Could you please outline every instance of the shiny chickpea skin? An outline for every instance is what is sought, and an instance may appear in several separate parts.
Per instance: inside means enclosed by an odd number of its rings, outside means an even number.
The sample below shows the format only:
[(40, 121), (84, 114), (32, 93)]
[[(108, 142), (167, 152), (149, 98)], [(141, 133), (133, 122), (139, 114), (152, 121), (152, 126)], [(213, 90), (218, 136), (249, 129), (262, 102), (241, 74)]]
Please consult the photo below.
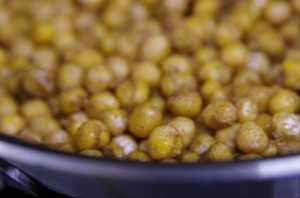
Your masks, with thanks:
[(218, 99), (209, 104), (203, 109), (202, 114), (204, 121), (205, 124), (210, 127), (214, 129), (218, 129), (226, 127), (231, 125), (235, 123), (237, 119), (237, 110), (236, 106), (227, 100), (223, 99)]
[(271, 23), (275, 25), (278, 25), (283, 23), (284, 22), (291, 16), (292, 12), (290, 4), (288, 2), (281, 0), (274, 0), (276, 1), (271, 1), (268, 3), (266, 5), (264, 12), (265, 18)]
[(175, 128), (178, 132), (182, 139), (183, 148), (187, 148), (190, 145), (195, 134), (196, 128), (196, 126), (193, 120), (189, 118), (185, 117), (176, 117), (167, 124)]
[(106, 90), (110, 87), (114, 79), (113, 78), (113, 74), (110, 69), (106, 66), (102, 65), (98, 65), (96, 66), (90, 67), (86, 72), (84, 78), (84, 85), (89, 92), (93, 94), (97, 93), (101, 91)]
[(193, 72), (193, 67), (191, 61), (188, 57), (181, 54), (174, 54), (169, 56), (162, 62), (161, 66), (164, 73), (187, 73), (192, 74)]
[(196, 61), (200, 64), (204, 64), (210, 61), (218, 59), (217, 58), (218, 53), (217, 50), (211, 47), (203, 47), (205, 46), (202, 47), (195, 52), (194, 57)]
[(66, 131), (62, 130), (58, 130), (50, 133), (45, 134), (42, 138), (43, 139), (43, 143), (47, 145), (54, 145), (52, 146), (59, 145), (69, 143), (71, 142), (71, 139), (69, 135)]
[(274, 140), (276, 141), (274, 142), (277, 149), (278, 154), (282, 155), (295, 154), (300, 152), (300, 138), (297, 136), (289, 135), (285, 135), (287, 136), (282, 136)]
[(278, 138), (282, 136), (291, 135), (296, 136), (300, 136), (300, 121), (299, 116), (298, 116), (295, 114), (287, 112), (281, 112), (273, 115), (272, 120), (272, 125), (273, 131), (272, 129), (272, 134), (274, 138)]
[(272, 130), (272, 117), (271, 115), (266, 113), (263, 113), (258, 115), (255, 121), (256, 124), (262, 128), (263, 128), (264, 131), (270, 136), (271, 136), (273, 128)]
[(116, 136), (113, 138), (112, 139), (108, 146), (108, 149), (109, 155), (117, 159), (127, 159), (128, 155), (133, 152), (136, 151), (137, 151), (138, 147), (136, 140), (130, 135), (126, 134), (121, 134), (117, 136)]
[(55, 90), (55, 78), (53, 73), (48, 71), (37, 69), (29, 69), (28, 71), (24, 72), (21, 79), (21, 83), (22, 87), (26, 93), (36, 97), (46, 97), (46, 98), (54, 94)]
[(197, 83), (196, 79), (193, 75), (184, 73), (175, 73), (173, 74), (168, 74), (163, 76), (160, 85), (160, 89), (163, 95), (167, 97), (168, 97), (179, 91), (185, 91), (183, 90), (192, 91), (197, 89)]
[(79, 149), (94, 149), (103, 148), (109, 143), (110, 139), (110, 134), (107, 128), (101, 121), (97, 120), (89, 120), (85, 122), (78, 128), (78, 129), (74, 136), (74, 140), (76, 144)]
[(257, 153), (262, 151), (266, 149), (268, 145), (268, 141), (269, 141), (268, 137), (262, 128), (258, 126), (258, 125), (251, 121), (248, 122), (244, 123), (243, 123), (239, 129), (238, 129), (236, 137), (236, 142), (238, 149), (245, 153)]
[(59, 94), (59, 104), (61, 112), (65, 113), (66, 114), (71, 114), (79, 111), (83, 108), (84, 104), (85, 99), (86, 101), (87, 95), (87, 94), (85, 90), (81, 88), (72, 88), (74, 89), (69, 89), (64, 91)]
[(127, 130), (128, 126), (128, 114), (126, 110), (120, 109), (110, 109), (112, 110), (107, 110), (102, 114), (101, 119), (107, 127), (110, 132), (112, 136), (116, 136), (123, 133)]
[(138, 80), (146, 82), (151, 88), (155, 88), (158, 87), (161, 79), (161, 72), (157, 65), (154, 64), (150, 62), (143, 62), (136, 64), (132, 69), (132, 71), (131, 75), (133, 80)]
[(130, 115), (129, 116), (128, 124), (130, 132), (135, 136), (139, 138), (147, 138), (153, 130), (157, 127), (161, 125), (162, 119), (162, 114), (159, 110), (148, 103), (145, 103), (134, 108)]
[(299, 103), (295, 97), (295, 96), (298, 97), (297, 94), (292, 92), (292, 91), (286, 89), (282, 89), (278, 91), (271, 97), (269, 104), (269, 110), (271, 114), (279, 113), (280, 112), (284, 112), (295, 113), (298, 108), (299, 104)]
[(150, 162), (152, 161), (150, 157), (147, 153), (140, 151), (135, 151), (131, 152), (128, 156), (128, 160), (142, 162)]
[(14, 114), (18, 112), (18, 104), (16, 100), (11, 96), (6, 94), (4, 94), (0, 96), (0, 116), (8, 115), (10, 114)]
[(225, 65), (221, 62), (217, 60), (213, 60), (208, 62), (207, 62), (199, 68), (198, 73), (197, 71), (197, 76), (200, 81), (214, 80), (218, 81), (222, 84), (228, 83), (230, 81), (232, 74), (230, 68)]
[(282, 68), (285, 76), (284, 79), (284, 85), (287, 87), (295, 90), (298, 91), (300, 90), (300, 59), (291, 59), (289, 60), (284, 60)]
[(150, 135), (148, 139), (148, 151), (152, 159), (157, 160), (161, 160), (175, 157), (181, 154), (182, 150), (182, 146), (183, 146), (181, 137), (177, 130), (173, 127), (168, 125), (162, 125), (162, 126), (155, 128)]
[(103, 157), (103, 154), (100, 150), (96, 149), (84, 149), (80, 151), (79, 154), (92, 157)]
[(236, 136), (237, 132), (241, 125), (240, 123), (236, 123), (229, 127), (217, 130), (214, 137), (215, 137), (216, 142), (219, 142), (224, 144), (230, 148), (231, 150), (235, 150), (236, 148)]
[(20, 108), (21, 113), (24, 117), (26, 119), (32, 119), (39, 116), (49, 116), (52, 114), (49, 105), (44, 100), (38, 99), (30, 99), (23, 103)]
[(83, 70), (81, 67), (74, 64), (64, 64), (58, 69), (57, 84), (60, 90), (65, 90), (71, 88), (81, 87), (82, 86), (83, 78)]
[(216, 143), (214, 144), (213, 144), (205, 155), (205, 156), (209, 161), (218, 162), (223, 162), (232, 161), (233, 159), (233, 155), (230, 148), (224, 144), (222, 143)]
[(5, 134), (10, 135), (16, 135), (25, 125), (25, 120), (20, 115), (16, 114), (8, 114), (10, 115), (5, 115), (0, 118), (0, 131)]
[(50, 133), (54, 131), (62, 129), (61, 128), (61, 126), (59, 122), (54, 118), (50, 116), (39, 116), (34, 118), (28, 121), (28, 127), (33, 131), (39, 134), (44, 135), (48, 133)]
[(209, 150), (211, 146), (215, 143), (215, 140), (212, 136), (207, 133), (199, 133), (197, 134), (196, 134), (192, 141), (190, 146), (189, 149), (190, 150), (198, 154), (198, 155), (202, 155)]
[(160, 95), (158, 94), (154, 94), (156, 95), (151, 96), (149, 100), (148, 99), (148, 103), (152, 105), (153, 107), (157, 108), (160, 112), (164, 114), (166, 111), (167, 107), (165, 99)]
[(115, 90), (115, 94), (119, 100), (121, 104), (121, 106), (126, 108), (135, 106), (143, 103), (147, 101), (149, 97), (150, 93), (150, 88), (146, 82), (138, 80), (134, 81), (130, 80), (126, 80), (117, 86)]
[(229, 66), (234, 70), (238, 70), (242, 68), (244, 68), (248, 58), (248, 50), (246, 46), (244, 44), (240, 43), (232, 43), (223, 47), (220, 55), (223, 62)]
[(120, 107), (120, 103), (116, 96), (111, 93), (112, 92), (106, 91), (105, 91), (92, 95), (92, 97), (91, 98), (85, 101), (85, 103), (84, 107), (87, 114), (89, 116), (93, 118), (101, 118), (102, 113), (107, 110), (112, 110), (121, 108)]
[(237, 118), (239, 122), (243, 123), (249, 121), (253, 121), (257, 118), (258, 114), (258, 109), (255, 103), (251, 100), (247, 98), (241, 98), (237, 100), (235, 104), (237, 109)]
[(187, 163), (196, 163), (198, 162), (200, 158), (198, 154), (198, 153), (191, 151), (185, 151), (181, 154), (180, 158), (180, 162)]
[(197, 115), (201, 110), (202, 106), (202, 99), (199, 93), (198, 92), (186, 91), (180, 91), (168, 98), (167, 106), (169, 110), (173, 115), (180, 116), (193, 117)]

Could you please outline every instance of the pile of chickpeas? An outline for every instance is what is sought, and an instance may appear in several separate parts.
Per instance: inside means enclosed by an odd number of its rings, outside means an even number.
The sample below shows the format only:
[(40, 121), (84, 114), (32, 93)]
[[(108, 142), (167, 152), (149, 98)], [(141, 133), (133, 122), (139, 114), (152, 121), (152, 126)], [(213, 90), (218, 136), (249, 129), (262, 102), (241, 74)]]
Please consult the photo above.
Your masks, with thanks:
[(1, 0), (0, 5), (0, 132), (33, 143), (68, 152), (72, 152), (90, 156), (146, 162), (194, 163), (211, 161), (218, 162), (255, 159), (296, 153), (300, 151), (300, 0), (83, 0)]

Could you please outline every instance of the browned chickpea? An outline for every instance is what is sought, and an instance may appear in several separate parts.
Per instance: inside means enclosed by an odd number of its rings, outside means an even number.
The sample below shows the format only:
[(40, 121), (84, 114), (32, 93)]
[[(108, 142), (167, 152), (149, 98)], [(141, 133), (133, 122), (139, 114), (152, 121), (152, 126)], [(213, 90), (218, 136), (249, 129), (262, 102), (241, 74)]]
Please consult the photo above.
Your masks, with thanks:
[(262, 151), (266, 149), (268, 145), (268, 138), (266, 134), (263, 129), (253, 122), (249, 121), (250, 122), (243, 123), (239, 129), (238, 129), (236, 137), (236, 142), (237, 146), (242, 152), (247, 153), (257, 153)]
[(60, 90), (65, 90), (70, 88), (81, 87), (83, 79), (83, 69), (80, 67), (74, 64), (63, 64), (58, 70), (58, 76), (57, 83)]
[(273, 130), (272, 133), (273, 137), (278, 138), (282, 136), (291, 135), (296, 136), (300, 136), (300, 121), (299, 116), (298, 116), (295, 114), (287, 112), (281, 112), (273, 115), (272, 120), (272, 126)]
[(110, 139), (110, 134), (107, 128), (101, 121), (97, 120), (88, 120), (81, 125), (75, 134), (74, 138), (75, 142), (79, 149), (92, 149), (103, 148), (109, 143)]
[(101, 118), (105, 125), (106, 125), (112, 136), (116, 136), (120, 134), (125, 132), (127, 130), (128, 120), (128, 114), (125, 110), (121, 109), (110, 109), (112, 110), (107, 110), (102, 114)]
[(147, 138), (154, 129), (160, 125), (161, 125), (162, 120), (162, 116), (161, 112), (150, 104), (149, 103), (145, 103), (134, 108), (129, 117), (128, 123), (130, 132), (137, 137), (142, 138)]
[(153, 159), (160, 160), (171, 158), (180, 155), (182, 151), (182, 140), (179, 133), (178, 132), (174, 127), (167, 125), (163, 125), (153, 130), (148, 139), (148, 151), (150, 155)]
[(101, 117), (104, 112), (104, 111), (109, 110), (119, 109), (120, 105), (120, 103), (116, 97), (115, 95), (108, 91), (103, 91), (105, 92), (101, 92), (94, 95), (88, 100), (86, 100), (85, 105), (85, 110), (87, 114), (88, 115), (93, 118), (101, 118)]
[(210, 135), (206, 133), (198, 133), (193, 139), (190, 146), (190, 150), (197, 153), (198, 155), (202, 155), (209, 150), (211, 146), (215, 143), (215, 139)]
[(226, 127), (236, 122), (237, 118), (237, 109), (234, 104), (224, 99), (218, 99), (209, 104), (203, 109), (202, 114), (204, 121), (205, 124), (210, 127), (216, 129), (218, 129)]
[(148, 98), (150, 93), (150, 89), (148, 85), (143, 81), (138, 80), (134, 81), (130, 80), (127, 80), (117, 86), (115, 90), (115, 93), (121, 104), (121, 106), (126, 108), (135, 106), (143, 103), (147, 101)]
[(155, 88), (159, 85), (161, 78), (161, 72), (157, 65), (154, 64), (150, 62), (143, 62), (136, 64), (132, 69), (132, 73), (131, 75), (133, 80), (140, 80), (146, 82), (151, 88)]
[(87, 71), (84, 77), (84, 84), (87, 89), (90, 93), (94, 94), (101, 91), (108, 89), (111, 85), (114, 79), (113, 78), (113, 74), (110, 69), (106, 66), (102, 65), (98, 65), (96, 66), (90, 67)]
[(288, 136), (282, 136), (276, 139), (275, 141), (275, 145), (277, 149), (278, 154), (282, 155), (295, 154), (300, 152), (300, 137), (291, 135), (286, 135)]
[(60, 109), (63, 113), (68, 114), (74, 113), (80, 111), (83, 107), (85, 99), (86, 101), (87, 95), (87, 94), (85, 90), (81, 88), (72, 88), (74, 89), (69, 89), (64, 91), (59, 94), (59, 103)]
[(109, 144), (108, 147), (109, 154), (113, 157), (119, 159), (126, 159), (131, 152), (137, 151), (138, 146), (135, 140), (132, 136), (125, 134), (121, 134), (119, 135), (114, 137)]
[(196, 92), (192, 91), (180, 91), (169, 97), (167, 104), (168, 109), (169, 109), (172, 114), (179, 116), (193, 117), (197, 115), (200, 111), (202, 107), (202, 99), (200, 95)]
[(179, 91), (185, 91), (183, 90), (192, 91), (197, 89), (197, 83), (196, 79), (193, 75), (184, 73), (173, 73), (175, 74), (164, 75), (161, 81), (160, 85), (160, 89), (162, 92), (164, 96), (170, 96)]

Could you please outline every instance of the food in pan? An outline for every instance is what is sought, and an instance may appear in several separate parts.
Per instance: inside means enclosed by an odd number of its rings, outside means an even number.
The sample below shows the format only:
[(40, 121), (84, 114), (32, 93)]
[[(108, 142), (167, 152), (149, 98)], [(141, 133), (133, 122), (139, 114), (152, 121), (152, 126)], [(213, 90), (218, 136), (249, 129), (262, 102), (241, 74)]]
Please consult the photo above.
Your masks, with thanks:
[(67, 0), (2, 0), (0, 4), (0, 132), (36, 144), (43, 145), (56, 149), (95, 157), (146, 162), (173, 162), (194, 163), (211, 161), (218, 162), (255, 159), (296, 153), (300, 151), (300, 0), (246, 0), (242, 1), (202, 0)]

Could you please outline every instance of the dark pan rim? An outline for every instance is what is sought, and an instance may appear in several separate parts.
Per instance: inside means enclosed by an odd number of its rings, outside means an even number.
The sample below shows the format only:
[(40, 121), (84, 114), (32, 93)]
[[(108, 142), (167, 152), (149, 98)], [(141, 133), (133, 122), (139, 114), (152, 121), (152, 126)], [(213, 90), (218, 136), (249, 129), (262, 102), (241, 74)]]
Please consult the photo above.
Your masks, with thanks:
[(0, 134), (0, 157), (17, 165), (22, 169), (22, 165), (32, 167), (32, 171), (40, 168), (59, 173), (61, 172), (91, 177), (148, 182), (170, 182), (215, 183), (222, 183), (248, 181), (256, 181), (294, 177), (300, 175), (300, 155), (278, 156), (280, 157), (243, 161), (208, 163), (189, 164), (181, 163), (177, 164), (169, 163), (160, 163), (150, 162), (148, 163), (125, 161), (103, 158), (90, 157), (66, 152), (59, 151), (42, 146), (29, 143), (19, 140), (15, 138)]

